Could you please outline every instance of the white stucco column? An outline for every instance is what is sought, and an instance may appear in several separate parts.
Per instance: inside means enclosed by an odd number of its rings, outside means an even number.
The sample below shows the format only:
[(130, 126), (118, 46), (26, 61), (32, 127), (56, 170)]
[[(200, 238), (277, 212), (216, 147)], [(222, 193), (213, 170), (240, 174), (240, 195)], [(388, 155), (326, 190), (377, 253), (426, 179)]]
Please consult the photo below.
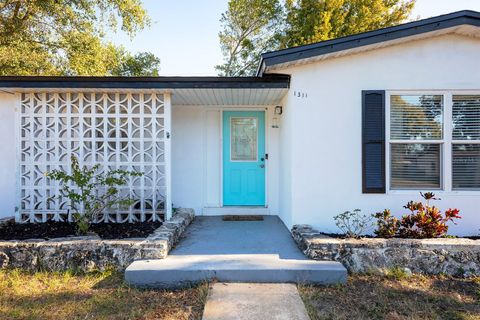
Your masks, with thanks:
[(167, 220), (172, 217), (172, 197), (171, 193), (172, 189), (171, 168), (171, 105), (171, 92), (164, 92), (164, 116), (165, 132), (164, 130), (165, 138), (165, 181), (166, 185), (165, 204), (165, 219)]
[(19, 204), (20, 195), (17, 180), (17, 151), (20, 146), (16, 144), (16, 110), (19, 106), (20, 96), (4, 92), (0, 92), (0, 117), (1, 121), (0, 130), (0, 154), (2, 155), (0, 159), (0, 192), (1, 196), (0, 201), (0, 218), (10, 217), (15, 215), (18, 219), (17, 211), (16, 209)]

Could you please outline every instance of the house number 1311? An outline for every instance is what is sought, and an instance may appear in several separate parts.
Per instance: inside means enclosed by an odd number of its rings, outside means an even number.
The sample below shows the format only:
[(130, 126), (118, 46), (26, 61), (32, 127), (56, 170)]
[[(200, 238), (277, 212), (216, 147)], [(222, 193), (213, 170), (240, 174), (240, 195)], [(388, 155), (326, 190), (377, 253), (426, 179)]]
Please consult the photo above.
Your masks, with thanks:
[(307, 98), (307, 94), (306, 92), (294, 91), (294, 96), (298, 98)]

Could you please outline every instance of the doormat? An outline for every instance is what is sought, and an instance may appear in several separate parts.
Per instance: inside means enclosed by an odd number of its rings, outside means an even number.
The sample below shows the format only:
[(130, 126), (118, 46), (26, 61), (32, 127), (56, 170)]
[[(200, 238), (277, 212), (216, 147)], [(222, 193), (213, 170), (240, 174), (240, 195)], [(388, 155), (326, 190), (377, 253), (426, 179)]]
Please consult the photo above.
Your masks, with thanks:
[(262, 221), (264, 220), (263, 216), (259, 215), (224, 215), (223, 217), (223, 221)]

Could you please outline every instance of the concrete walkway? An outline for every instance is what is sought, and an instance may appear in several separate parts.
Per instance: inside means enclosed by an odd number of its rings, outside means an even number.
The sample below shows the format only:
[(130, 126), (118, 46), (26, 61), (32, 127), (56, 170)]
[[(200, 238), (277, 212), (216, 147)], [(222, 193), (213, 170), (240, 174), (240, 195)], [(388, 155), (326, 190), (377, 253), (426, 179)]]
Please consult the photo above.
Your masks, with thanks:
[(308, 260), (301, 251), (300, 251), (293, 240), (289, 231), (280, 219), (276, 216), (264, 216), (264, 221), (223, 221), (221, 216), (201, 216), (196, 218), (185, 233), (185, 238), (170, 252), (169, 256), (198, 255), (256, 255), (260, 254), (277, 255), (281, 259)]
[(209, 292), (203, 316), (203, 320), (271, 320), (309, 320), (307, 312), (295, 285), (291, 284), (260, 284), (238, 283), (215, 283), (209, 288)]
[(293, 240), (289, 231), (277, 216), (265, 216), (265, 221), (223, 221), (221, 217), (201, 217), (196, 218), (187, 230), (184, 238), (174, 250), (163, 260), (141, 260), (133, 262), (125, 271), (125, 280), (132, 285), (146, 287), (177, 287), (198, 282), (216, 280), (222, 282), (266, 283), (304, 283), (327, 284), (341, 283), (346, 281), (347, 272), (341, 263), (330, 261), (317, 261), (307, 259), (297, 247)]

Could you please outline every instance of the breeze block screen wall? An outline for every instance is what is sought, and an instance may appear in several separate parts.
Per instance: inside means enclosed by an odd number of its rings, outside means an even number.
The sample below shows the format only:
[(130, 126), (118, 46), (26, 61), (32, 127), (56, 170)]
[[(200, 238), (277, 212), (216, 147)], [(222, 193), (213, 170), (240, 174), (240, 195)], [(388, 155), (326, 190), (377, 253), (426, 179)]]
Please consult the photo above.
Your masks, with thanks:
[(129, 184), (121, 189), (122, 194), (129, 196), (135, 200), (135, 204), (129, 209), (116, 208), (99, 217), (99, 222), (121, 222), (154, 221), (162, 220), (165, 210), (166, 187), (165, 136), (165, 109), (163, 95), (154, 93), (82, 92), (34, 92), (20, 94), (20, 104), (17, 108), (17, 134), (18, 156), (17, 160), (18, 176), (16, 219), (20, 222), (44, 222), (50, 219), (58, 221), (72, 220), (65, 199), (61, 200), (56, 197), (59, 193), (59, 183), (47, 178), (45, 174), (54, 169), (70, 170), (70, 160), (72, 155), (78, 158), (81, 165), (92, 166), (97, 163), (101, 164), (100, 170), (122, 169), (143, 172), (143, 176), (130, 178)]

